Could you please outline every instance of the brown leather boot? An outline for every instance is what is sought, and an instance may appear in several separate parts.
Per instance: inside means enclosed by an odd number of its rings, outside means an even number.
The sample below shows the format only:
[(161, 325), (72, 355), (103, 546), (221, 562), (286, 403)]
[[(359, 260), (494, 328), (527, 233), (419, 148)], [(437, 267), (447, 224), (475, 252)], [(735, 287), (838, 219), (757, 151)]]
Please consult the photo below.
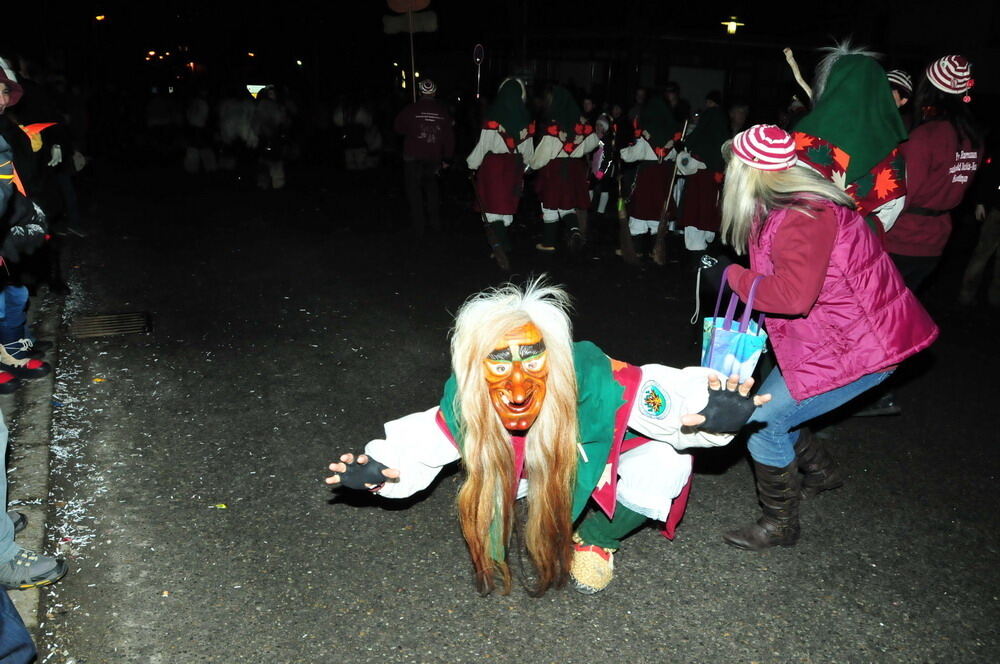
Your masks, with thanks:
[(754, 462), (756, 481), (760, 503), (763, 509), (763, 516), (752, 524), (724, 533), (723, 538), (727, 543), (738, 548), (755, 551), (777, 546), (792, 546), (797, 542), (800, 533), (799, 518), (799, 483), (797, 463), (793, 462), (784, 468), (774, 467)]
[(828, 451), (823, 441), (814, 435), (809, 428), (801, 428), (798, 440), (795, 444), (795, 450), (798, 467), (804, 474), (800, 493), (801, 499), (811, 499), (821, 492), (841, 487), (845, 481), (838, 465)]

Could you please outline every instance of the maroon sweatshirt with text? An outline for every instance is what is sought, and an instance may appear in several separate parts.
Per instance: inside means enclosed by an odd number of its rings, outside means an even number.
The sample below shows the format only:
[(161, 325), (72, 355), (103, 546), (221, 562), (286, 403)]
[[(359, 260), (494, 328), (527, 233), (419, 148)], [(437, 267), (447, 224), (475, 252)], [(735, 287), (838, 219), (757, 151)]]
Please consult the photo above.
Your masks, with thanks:
[(405, 160), (425, 160), (438, 161), (452, 158), (454, 151), (454, 138), (453, 121), (446, 106), (431, 97), (424, 96), (402, 109), (395, 119), (394, 131), (405, 136), (403, 150)]
[[(902, 143), (900, 148), (905, 161), (907, 198), (905, 208), (885, 237), (886, 247), (890, 253), (907, 256), (940, 256), (952, 230), (951, 216), (948, 212), (960, 203), (971, 183), (982, 158), (982, 148), (966, 140), (960, 141), (951, 123), (943, 120), (924, 123), (912, 131), (908, 141)], [(912, 212), (912, 208), (923, 208), (923, 213)], [(944, 214), (928, 214), (927, 211), (940, 211)]]

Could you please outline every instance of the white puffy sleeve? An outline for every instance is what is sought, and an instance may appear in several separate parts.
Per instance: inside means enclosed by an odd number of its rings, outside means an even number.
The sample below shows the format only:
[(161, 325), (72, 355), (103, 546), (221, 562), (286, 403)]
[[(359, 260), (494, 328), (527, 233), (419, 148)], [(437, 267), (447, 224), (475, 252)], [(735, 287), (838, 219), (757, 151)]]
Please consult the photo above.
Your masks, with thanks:
[(619, 154), (623, 162), (630, 163), (639, 161), (656, 160), (657, 158), (655, 153), (646, 139), (641, 136), (632, 144), (620, 150)]
[(545, 134), (534, 149), (532, 157), (528, 163), (534, 171), (540, 170), (561, 153), (563, 149), (563, 143), (558, 137)]
[(460, 456), (459, 451), (438, 425), (436, 419), (439, 408), (435, 407), (425, 411), (412, 414), (385, 424), (385, 439), (372, 440), (365, 447), (365, 454), (387, 466), (400, 470), (399, 482), (386, 482), (377, 493), (388, 498), (406, 498), (430, 485), (443, 466), (458, 460)]
[(498, 130), (492, 129), (482, 129), (479, 140), (474, 149), (468, 156), (466, 160), (469, 170), (477, 170), (480, 166), (485, 156), (491, 153), (504, 154), (509, 152)]
[(526, 164), (530, 164), (534, 154), (534, 142), (531, 136), (528, 136), (519, 143), (517, 147), (517, 152), (521, 154)]
[(600, 143), (600, 139), (595, 132), (586, 136), (580, 144), (575, 147), (573, 151), (569, 156), (573, 158), (577, 158), (585, 156), (597, 148)]
[(714, 370), (701, 367), (691, 367), (680, 369), (654, 364), (641, 366), (643, 376), (628, 422), (628, 427), (652, 439), (667, 443), (677, 449), (692, 447), (714, 447), (727, 445), (733, 438), (733, 434), (712, 434), (681, 425), (680, 419), (683, 415), (699, 413), (708, 403), (708, 377), (713, 374), (720, 376), (724, 383), (726, 378)]
[(890, 231), (899, 216), (904, 209), (906, 204), (906, 195), (888, 201), (874, 210), (874, 214), (878, 217), (886, 232)]

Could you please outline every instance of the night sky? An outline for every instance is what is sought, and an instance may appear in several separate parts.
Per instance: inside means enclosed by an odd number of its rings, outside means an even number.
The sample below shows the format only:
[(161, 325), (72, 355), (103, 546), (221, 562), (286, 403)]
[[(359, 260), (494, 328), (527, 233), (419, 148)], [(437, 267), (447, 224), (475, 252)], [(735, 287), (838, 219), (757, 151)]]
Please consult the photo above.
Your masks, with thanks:
[[(976, 78), (981, 91), (997, 87), (1000, 14), (993, 3), (970, 4), (954, 15), (940, 12), (940, 3), (908, 2), (903, 13), (898, 4), (883, 0), (834, 3), (665, 2), (661, 0), (637, 0), (629, 2), (580, 2), (516, 0), (488, 3), (459, 0), (432, 0), (429, 9), (437, 13), (438, 32), (416, 34), (417, 60), (471, 67), (471, 49), (477, 41), (486, 45), (489, 57), (503, 57), (503, 68), (515, 60), (572, 58), (629, 61), (652, 52), (706, 54), (747, 45), (814, 49), (850, 35), (895, 59), (925, 62), (948, 52), (964, 52), (977, 66)], [(317, 3), (292, 0), (276, 3), (182, 1), (150, 3), (116, 1), (65, 3), (43, 0), (26, 9), (5, 10), (5, 33), (0, 50), (23, 53), (90, 84), (112, 81), (131, 83), (184, 73), (183, 64), (194, 61), (207, 78), (298, 80), (315, 88), (357, 88), (384, 74), (386, 67), (409, 56), (406, 35), (383, 35), (382, 16), (392, 13), (383, 0)], [(745, 24), (734, 37), (727, 35), (721, 22), (734, 15)], [(151, 63), (144, 60), (149, 50), (157, 52)], [(171, 53), (161, 64), (158, 55)]]

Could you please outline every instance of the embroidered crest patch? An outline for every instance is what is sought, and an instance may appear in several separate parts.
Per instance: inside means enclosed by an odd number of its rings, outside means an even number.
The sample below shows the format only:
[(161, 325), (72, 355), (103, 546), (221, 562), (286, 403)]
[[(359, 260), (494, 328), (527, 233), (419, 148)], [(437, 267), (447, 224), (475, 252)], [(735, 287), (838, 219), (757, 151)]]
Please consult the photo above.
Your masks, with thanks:
[(662, 390), (657, 382), (653, 381), (647, 381), (642, 387), (640, 393), (641, 397), (640, 410), (644, 416), (655, 419), (664, 419), (670, 411), (670, 399)]

